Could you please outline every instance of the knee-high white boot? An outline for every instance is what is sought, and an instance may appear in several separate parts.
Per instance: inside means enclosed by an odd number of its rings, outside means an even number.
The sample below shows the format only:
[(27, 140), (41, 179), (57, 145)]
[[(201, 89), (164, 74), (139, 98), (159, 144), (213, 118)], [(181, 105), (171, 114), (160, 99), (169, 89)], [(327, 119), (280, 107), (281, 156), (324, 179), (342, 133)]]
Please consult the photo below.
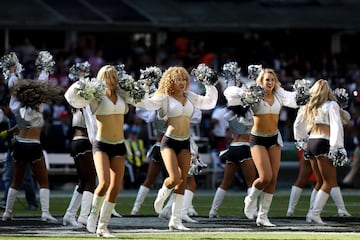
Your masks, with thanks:
[(155, 212), (159, 215), (164, 205), (164, 203), (170, 194), (172, 190), (168, 188), (163, 184), (161, 188), (160, 188), (158, 192), (157, 197), (155, 200), (154, 205)]
[(98, 226), (96, 232), (99, 237), (111, 238), (116, 237), (110, 233), (107, 227), (111, 217), (112, 210), (114, 209), (115, 205), (115, 203), (107, 202), (109, 201), (104, 201), (104, 202), (101, 209)]
[(146, 197), (150, 190), (149, 188), (142, 185), (141, 185), (138, 191), (136, 199), (134, 203), (134, 205), (131, 212), (131, 215), (137, 215), (138, 212)]
[(321, 213), (330, 195), (320, 189), (316, 195), (316, 197), (314, 203), (313, 208), (310, 214), (310, 220), (314, 222), (321, 225), (324, 225), (327, 224), (323, 222), (320, 216)]
[(226, 190), (222, 189), (223, 188), (218, 187), (215, 194), (210, 211), (209, 212), (209, 218), (215, 218), (219, 217), (218, 213), (218, 209), (222, 203), (224, 198), (226, 194)]
[(271, 194), (263, 192), (260, 197), (260, 202), (258, 214), (256, 221), (257, 226), (273, 227), (277, 225), (273, 224), (272, 224), (268, 218), (268, 213), (272, 202), (273, 196), (273, 194)]
[(338, 209), (338, 216), (341, 217), (349, 217), (351, 216), (346, 209), (345, 205), (340, 188), (341, 187), (333, 187), (330, 192), (330, 196), (331, 196), (334, 202)]
[(72, 197), (66, 212), (63, 218), (63, 224), (64, 226), (69, 225), (75, 227), (82, 227), (82, 225), (77, 222), (76, 219), (76, 214), (78, 210), (80, 207), (81, 202), (82, 194), (77, 191), (78, 187), (79, 186), (76, 186), (73, 192)]
[[(253, 214), (254, 218), (256, 218), (258, 213), (258, 198), (255, 198), (254, 202), (255, 200), (255, 202), (253, 206)], [(251, 190), (251, 188), (248, 188), (247, 190), (247, 194), (250, 194)]]
[(87, 231), (91, 233), (95, 233), (96, 229), (96, 227), (100, 211), (102, 207), (105, 198), (105, 194), (104, 196), (99, 196), (94, 194), (91, 208), (90, 213), (87, 220), (87, 226), (86, 224)]
[(88, 225), (87, 224), (87, 221), (91, 208), (94, 194), (93, 193), (88, 191), (84, 191), (82, 196), (81, 203), (80, 213), (78, 218), (77, 221), (78, 223), (83, 225), (84, 226)]
[(44, 221), (51, 222), (58, 222), (58, 220), (51, 215), (49, 211), (50, 206), (50, 190), (46, 188), (41, 188), (39, 192), (40, 200), (41, 207), (42, 213), (41, 219)]
[(174, 201), (174, 198), (173, 193), (169, 198), (166, 204), (161, 211), (159, 215), (159, 218), (170, 219), (172, 212), (172, 205)]
[(316, 195), (318, 192), (319, 191), (314, 188), (311, 193), (310, 199), (310, 203), (308, 213), (306, 215), (306, 222), (311, 223), (312, 221), (310, 217), (311, 216), (311, 212), (313, 208), (315, 199), (316, 197)]
[(288, 207), (287, 214), (286, 216), (291, 217), (289, 216), (294, 216), (294, 213), (296, 206), (297, 205), (303, 190), (303, 189), (298, 187), (294, 185), (295, 186), (292, 186), (290, 195)]
[(173, 196), (174, 196), (174, 200), (172, 206), (172, 213), (168, 226), (170, 230), (191, 230), (182, 224), (181, 213), (182, 206), (184, 197), (184, 195), (174, 193)]
[(187, 189), (186, 188), (184, 195), (183, 203), (182, 205), (181, 216), (182, 220), (188, 222), (193, 223), (197, 223), (198, 221), (191, 218), (188, 214), (188, 210), (191, 204), (194, 194), (193, 192)]
[(13, 214), (13, 207), (16, 200), (17, 195), (18, 191), (18, 190), (15, 189), (10, 187), (8, 191), (6, 203), (6, 207), (4, 212), (2, 218), (3, 221), (7, 221), (12, 220)]
[(254, 208), (256, 208), (257, 200), (257, 199), (262, 191), (253, 186), (252, 186), (250, 190), (248, 195), (245, 197), (244, 202), (244, 212), (245, 216), (249, 219), (254, 219)]

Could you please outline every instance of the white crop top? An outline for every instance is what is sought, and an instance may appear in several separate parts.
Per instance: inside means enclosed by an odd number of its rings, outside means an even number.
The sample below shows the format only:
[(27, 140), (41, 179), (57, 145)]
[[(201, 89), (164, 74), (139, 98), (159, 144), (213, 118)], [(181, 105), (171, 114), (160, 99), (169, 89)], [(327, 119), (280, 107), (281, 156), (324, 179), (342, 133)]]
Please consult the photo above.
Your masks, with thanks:
[(168, 100), (169, 101), (168, 106), (167, 116), (170, 117), (186, 116), (191, 117), (194, 111), (194, 107), (192, 103), (187, 99), (185, 105), (182, 105), (179, 101), (172, 97), (169, 97)]
[(72, 126), (75, 127), (86, 128), (86, 126), (85, 119), (81, 110), (77, 110), (73, 113), (72, 120)]
[[(318, 110), (318, 112), (315, 118), (315, 124), (322, 124), (329, 125), (331, 129), (330, 132), (330, 138), (329, 142), (331, 147), (338, 148), (344, 148), (344, 133), (343, 126), (340, 113), (340, 108), (338, 104), (334, 101), (326, 101)], [(294, 137), (296, 141), (307, 139), (309, 135), (307, 128), (306, 120), (304, 117), (305, 111), (305, 107), (301, 107), (298, 112), (297, 116), (294, 123)]]
[(94, 105), (92, 103), (91, 105), (93, 110), (95, 110), (94, 114), (97, 115), (102, 115), (121, 114), (125, 114), (128, 110), (128, 106), (123, 99), (123, 98), (118, 95), (117, 96), (117, 100), (115, 104), (105, 95), (102, 98), (102, 99), (97, 106), (96, 109), (93, 109)]
[(281, 109), (281, 105), (279, 99), (274, 94), (274, 101), (272, 105), (269, 105), (266, 101), (262, 100), (260, 101), (257, 109), (256, 110), (255, 115), (270, 114), (279, 114)]

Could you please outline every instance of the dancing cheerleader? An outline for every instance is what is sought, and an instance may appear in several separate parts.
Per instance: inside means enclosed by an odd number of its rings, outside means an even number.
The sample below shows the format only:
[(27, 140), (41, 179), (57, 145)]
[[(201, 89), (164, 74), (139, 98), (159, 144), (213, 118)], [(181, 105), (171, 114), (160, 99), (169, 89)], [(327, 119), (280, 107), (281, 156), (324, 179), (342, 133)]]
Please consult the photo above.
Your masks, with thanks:
[[(72, 126), (74, 133), (74, 135), (70, 145), (70, 153), (74, 160), (77, 173), (79, 178), (79, 182), (76, 186), (65, 214), (63, 217), (63, 225), (69, 225), (75, 227), (82, 227), (87, 225), (87, 219), (90, 212), (93, 195), (96, 184), (96, 174), (92, 151), (92, 146), (88, 136), (85, 120), (83, 112), (86, 109), (78, 108), (73, 108), (72, 117)], [(82, 81), (86, 81), (90, 74), (90, 64), (86, 61), (84, 62), (80, 62), (75, 64), (70, 68), (69, 79), (74, 82), (81, 80)], [(76, 221), (76, 215), (81, 205), (81, 207), (78, 219)]]
[[(251, 156), (249, 140), (251, 127), (253, 123), (252, 118), (252, 113), (249, 107), (243, 107), (238, 96), (241, 90), (241, 80), (240, 69), (235, 61), (223, 65), (223, 72), (228, 86), (224, 91), (224, 95), (227, 101), (227, 109), (224, 117), (229, 123), (229, 128), (232, 134), (232, 140), (228, 149), (222, 153), (226, 156), (226, 160), (223, 179), (215, 194), (209, 214), (209, 218), (215, 218), (219, 217), (218, 210), (223, 201), (224, 197), (232, 182), (238, 168), (240, 168), (244, 177), (248, 191), (250, 191), (252, 184), (256, 177), (257, 172)], [(255, 203), (252, 215), (257, 216), (257, 207)]]
[(206, 92), (205, 96), (199, 95), (189, 91), (190, 80), (190, 76), (186, 69), (182, 67), (169, 67), (163, 74), (159, 83), (159, 87), (152, 97), (146, 97), (135, 106), (144, 108), (148, 110), (158, 110), (160, 117), (166, 118), (168, 125), (164, 136), (161, 142), (161, 154), (169, 176), (165, 179), (161, 188), (158, 192), (154, 205), (156, 213), (160, 213), (168, 196), (174, 189), (174, 201), (172, 205), (172, 214), (168, 226), (170, 230), (190, 230), (182, 224), (181, 213), (187, 177), (190, 166), (191, 157), (190, 148), (190, 119), (194, 112), (195, 108), (207, 110), (213, 109), (216, 105), (218, 94), (217, 89), (213, 85), (217, 80), (217, 75), (209, 68), (204, 64), (200, 64), (197, 68), (192, 71), (196, 78), (205, 84)]
[(38, 80), (20, 79), (15, 79), (14, 84), (10, 87), (12, 97), (10, 103), (10, 107), (15, 116), (19, 131), (19, 135), (16, 137), (13, 149), (14, 174), (12, 183), (8, 193), (5, 211), (3, 217), (3, 221), (11, 220), (13, 215), (13, 208), (18, 191), (23, 181), (25, 172), (27, 165), (30, 165), (33, 173), (39, 184), (40, 188), (39, 194), (42, 213), (41, 217), (42, 221), (57, 222), (57, 219), (52, 216), (49, 211), (49, 204), (50, 196), (48, 176), (46, 165), (40, 141), (41, 130), (44, 124), (42, 109), (42, 103), (51, 103), (53, 98), (62, 94), (63, 89), (59, 87), (48, 83), (47, 81), (49, 73), (52, 72), (55, 63), (51, 54), (46, 51), (40, 51), (35, 63), (37, 69), (40, 73)]

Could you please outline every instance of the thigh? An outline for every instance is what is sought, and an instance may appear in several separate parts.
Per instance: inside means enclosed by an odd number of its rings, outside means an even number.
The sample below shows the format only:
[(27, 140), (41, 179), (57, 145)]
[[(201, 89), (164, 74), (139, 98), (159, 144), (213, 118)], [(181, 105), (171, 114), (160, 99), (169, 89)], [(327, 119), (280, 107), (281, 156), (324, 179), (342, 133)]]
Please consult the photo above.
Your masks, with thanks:
[(325, 183), (325, 188), (328, 188), (329, 190), (330, 191), (332, 187), (338, 186), (337, 185), (337, 179), (336, 168), (332, 163), (332, 162), (329, 158), (325, 157), (319, 157), (317, 162), (318, 162), (319, 171), (320, 171), (323, 181), (323, 186)]
[(40, 186), (40, 188), (49, 188), (48, 175), (48, 174), (44, 157), (41, 157), (40, 159), (33, 162), (31, 166), (32, 171)]
[(94, 158), (94, 163), (98, 179), (99, 183), (100, 186), (100, 184), (109, 183), (110, 181), (110, 161), (108, 155), (105, 153), (100, 151), (96, 151), (93, 158)]
[(27, 166), (28, 163), (23, 161), (17, 161), (19, 162), (15, 162), (13, 166), (13, 175), (11, 187), (18, 190), (22, 184), (24, 179), (24, 176)]
[(173, 149), (169, 148), (165, 148), (161, 150), (161, 154), (167, 171), (170, 178), (175, 178), (173, 179), (180, 178), (180, 175), (178, 161), (177, 157)]
[(256, 145), (252, 147), (251, 148), (251, 152), (253, 159), (255, 165), (257, 170), (260, 177), (263, 177), (271, 173), (272, 175), (272, 171), (270, 159), (267, 149), (264, 146)]
[(241, 170), (245, 180), (247, 187), (251, 187), (251, 186), (253, 182), (256, 178), (257, 174), (256, 168), (252, 159), (248, 160), (246, 160), (241, 163), (240, 166)]

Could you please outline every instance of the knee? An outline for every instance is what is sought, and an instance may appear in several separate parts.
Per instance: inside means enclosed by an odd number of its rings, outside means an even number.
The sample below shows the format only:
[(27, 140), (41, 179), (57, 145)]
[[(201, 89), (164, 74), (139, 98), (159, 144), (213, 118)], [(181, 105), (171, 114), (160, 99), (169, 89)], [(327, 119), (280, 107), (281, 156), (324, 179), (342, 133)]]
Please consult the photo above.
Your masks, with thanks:
[(265, 186), (270, 184), (273, 180), (273, 175), (271, 174), (267, 174), (263, 176), (259, 179), (263, 186), (264, 184)]
[(181, 178), (176, 176), (177, 177), (169, 177), (167, 180), (167, 186), (171, 188), (175, 187), (175, 186), (180, 184), (182, 182)]

